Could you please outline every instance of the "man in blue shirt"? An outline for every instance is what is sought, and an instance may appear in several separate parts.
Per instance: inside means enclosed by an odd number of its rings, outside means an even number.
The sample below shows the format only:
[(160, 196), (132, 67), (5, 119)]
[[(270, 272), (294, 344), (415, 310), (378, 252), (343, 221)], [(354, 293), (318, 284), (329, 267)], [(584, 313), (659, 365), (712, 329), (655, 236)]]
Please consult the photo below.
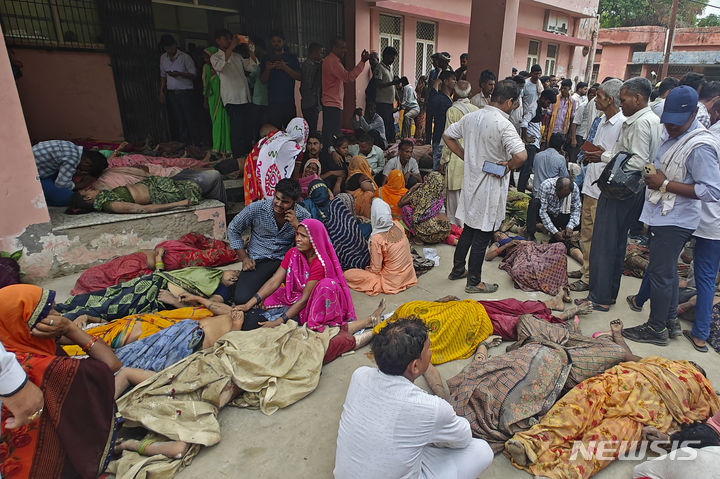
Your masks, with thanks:
[(432, 119), (432, 139), (433, 161), (433, 170), (438, 171), (440, 161), (442, 154), (442, 136), (445, 130), (446, 116), (447, 110), (453, 105), (453, 101), (451, 97), (457, 81), (453, 71), (442, 71), (436, 81), (431, 85), (429, 98), (428, 102), (427, 113)]
[(690, 86), (681, 86), (672, 90), (666, 99), (661, 121), (666, 126), (654, 162), (655, 173), (644, 175), (648, 189), (640, 220), (651, 227), (650, 257), (641, 288), (649, 288), (651, 302), (650, 315), (647, 323), (623, 330), (623, 336), (633, 341), (666, 346), (670, 337), (680, 336), (682, 332), (677, 316), (678, 294), (678, 282), (677, 259), (684, 246), (700, 222), (700, 202), (717, 202), (720, 198), (720, 170), (718, 166), (720, 147), (713, 136), (697, 120), (698, 93)]
[(286, 51), (284, 47), (284, 35), (279, 32), (273, 32), (270, 36), (271, 51), (262, 61), (260, 67), (261, 71), (260, 80), (268, 86), (268, 121), (279, 129), (284, 129), (289, 121), (297, 115), (297, 111), (295, 103), (295, 82), (301, 80), (300, 65), (296, 56)]
[[(277, 270), (285, 254), (294, 245), (296, 229), (301, 221), (311, 216), (307, 210), (297, 204), (301, 191), (300, 186), (296, 180), (284, 179), (277, 183), (274, 197), (252, 203), (235, 216), (228, 226), (228, 233), (230, 245), (237, 253), (243, 265), (243, 272), (236, 286), (234, 297), (236, 304), (245, 304)], [(250, 242), (248, 246), (242, 236), (243, 232), (250, 227)]]

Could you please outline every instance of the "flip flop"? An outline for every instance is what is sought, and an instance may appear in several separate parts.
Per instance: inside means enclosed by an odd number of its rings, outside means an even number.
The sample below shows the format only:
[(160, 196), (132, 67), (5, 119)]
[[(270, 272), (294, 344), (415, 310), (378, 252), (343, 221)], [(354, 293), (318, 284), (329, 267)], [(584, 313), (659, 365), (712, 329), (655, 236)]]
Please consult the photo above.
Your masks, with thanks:
[(635, 300), (635, 295), (630, 295), (626, 297), (626, 300), (631, 310), (635, 311), (636, 312), (640, 312), (642, 311), (642, 307), (638, 307), (635, 303), (634, 298)]
[(473, 286), (465, 286), (465, 292), (469, 294), (476, 293), (493, 293), (497, 291), (500, 285), (493, 283), (485, 283), (485, 288), (481, 289), (477, 285)]
[(684, 329), (682, 333), (684, 337), (688, 339), (696, 351), (705, 353), (709, 351), (707, 345), (702, 346), (698, 346), (695, 342), (690, 333), (690, 331)]
[(468, 272), (466, 269), (462, 274), (458, 275), (451, 272), (448, 276), (448, 279), (451, 280), (457, 280), (465, 278), (468, 276)]
[(595, 339), (599, 337), (608, 336), (609, 336), (613, 333), (611, 332), (603, 332), (599, 331), (592, 334), (592, 338)]
[(593, 309), (597, 311), (604, 312), (609, 312), (610, 308), (609, 306), (602, 306), (598, 304), (593, 302), (592, 305)]

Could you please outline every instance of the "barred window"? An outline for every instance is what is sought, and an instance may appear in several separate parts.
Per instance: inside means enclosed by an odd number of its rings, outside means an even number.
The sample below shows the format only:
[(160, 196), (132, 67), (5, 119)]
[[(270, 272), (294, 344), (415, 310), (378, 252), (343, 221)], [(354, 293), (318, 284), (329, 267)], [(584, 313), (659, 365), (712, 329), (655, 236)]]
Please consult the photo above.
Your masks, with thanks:
[(396, 59), (391, 68), (393, 75), (400, 76), (400, 66), (402, 63), (402, 18), (399, 17), (381, 14), (379, 22), (380, 44), (380, 52), (381, 56), (384, 48), (390, 46), (396, 49), (398, 53)]
[(557, 59), (558, 45), (554, 44), (547, 44), (547, 56), (545, 66), (545, 75), (551, 76), (555, 74), (556, 64)]
[(421, 76), (428, 73), (432, 64), (431, 57), (435, 52), (435, 23), (418, 21), (416, 28), (416, 80)]
[(534, 40), (530, 40), (529, 43), (528, 53), (526, 66), (526, 70), (529, 71), (531, 70), (531, 67), (539, 62), (539, 57), (540, 43)]
[(99, 18), (96, 7), (95, 0), (3, 0), (0, 4), (0, 19), (6, 40), (9, 45), (78, 48), (103, 48), (103, 42)]

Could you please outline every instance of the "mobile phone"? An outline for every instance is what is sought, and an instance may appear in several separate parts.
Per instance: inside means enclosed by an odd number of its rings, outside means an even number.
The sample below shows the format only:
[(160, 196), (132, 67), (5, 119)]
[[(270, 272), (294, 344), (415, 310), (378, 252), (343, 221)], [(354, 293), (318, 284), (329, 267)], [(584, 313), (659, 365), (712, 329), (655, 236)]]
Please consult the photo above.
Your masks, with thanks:
[(238, 39), (239, 43), (244, 44), (248, 44), (249, 42), (249, 37), (246, 35), (236, 34), (236, 36)]
[(644, 166), (644, 171), (645, 175), (652, 175), (656, 174), (656, 169), (652, 163), (649, 163)]
[(489, 161), (484, 161), (482, 171), (488, 174), (496, 175), (500, 177), (504, 176), (507, 170), (505, 166)]

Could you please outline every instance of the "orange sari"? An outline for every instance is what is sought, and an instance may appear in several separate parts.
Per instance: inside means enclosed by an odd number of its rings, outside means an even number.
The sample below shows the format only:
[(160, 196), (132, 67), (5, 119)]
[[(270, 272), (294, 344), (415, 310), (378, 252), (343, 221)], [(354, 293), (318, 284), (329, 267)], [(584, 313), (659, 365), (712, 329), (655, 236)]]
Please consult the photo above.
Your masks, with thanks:
[(44, 410), (38, 419), (17, 429), (6, 429), (5, 423), (11, 412), (3, 407), (0, 429), (0, 472), (5, 479), (76, 477), (95, 479), (104, 471), (113, 449), (116, 420), (114, 396), (114, 376), (106, 364), (93, 359), (80, 360), (55, 356), (56, 346), (54, 339), (34, 337), (30, 332), (37, 322), (47, 316), (53, 304), (55, 293), (33, 285), (17, 284), (0, 289), (0, 340), (8, 351), (13, 352), (26, 373), (29, 380), (40, 388), (45, 399)]
[(361, 188), (352, 191), (348, 191), (355, 199), (355, 203), (356, 213), (360, 216), (368, 218), (370, 217), (372, 199), (378, 196), (379, 192), (379, 188), (374, 180), (372, 171), (365, 157), (358, 155), (351, 159), (348, 166), (348, 180), (357, 174), (361, 174), (367, 177), (373, 183), (374, 191), (366, 191)]
[(406, 194), (408, 190), (405, 186), (405, 180), (402, 171), (395, 169), (390, 172), (386, 183), (380, 190), (379, 197), (385, 201), (390, 207), (394, 219), (401, 219), (402, 215), (402, 210), (398, 207), (398, 203), (402, 197)]

